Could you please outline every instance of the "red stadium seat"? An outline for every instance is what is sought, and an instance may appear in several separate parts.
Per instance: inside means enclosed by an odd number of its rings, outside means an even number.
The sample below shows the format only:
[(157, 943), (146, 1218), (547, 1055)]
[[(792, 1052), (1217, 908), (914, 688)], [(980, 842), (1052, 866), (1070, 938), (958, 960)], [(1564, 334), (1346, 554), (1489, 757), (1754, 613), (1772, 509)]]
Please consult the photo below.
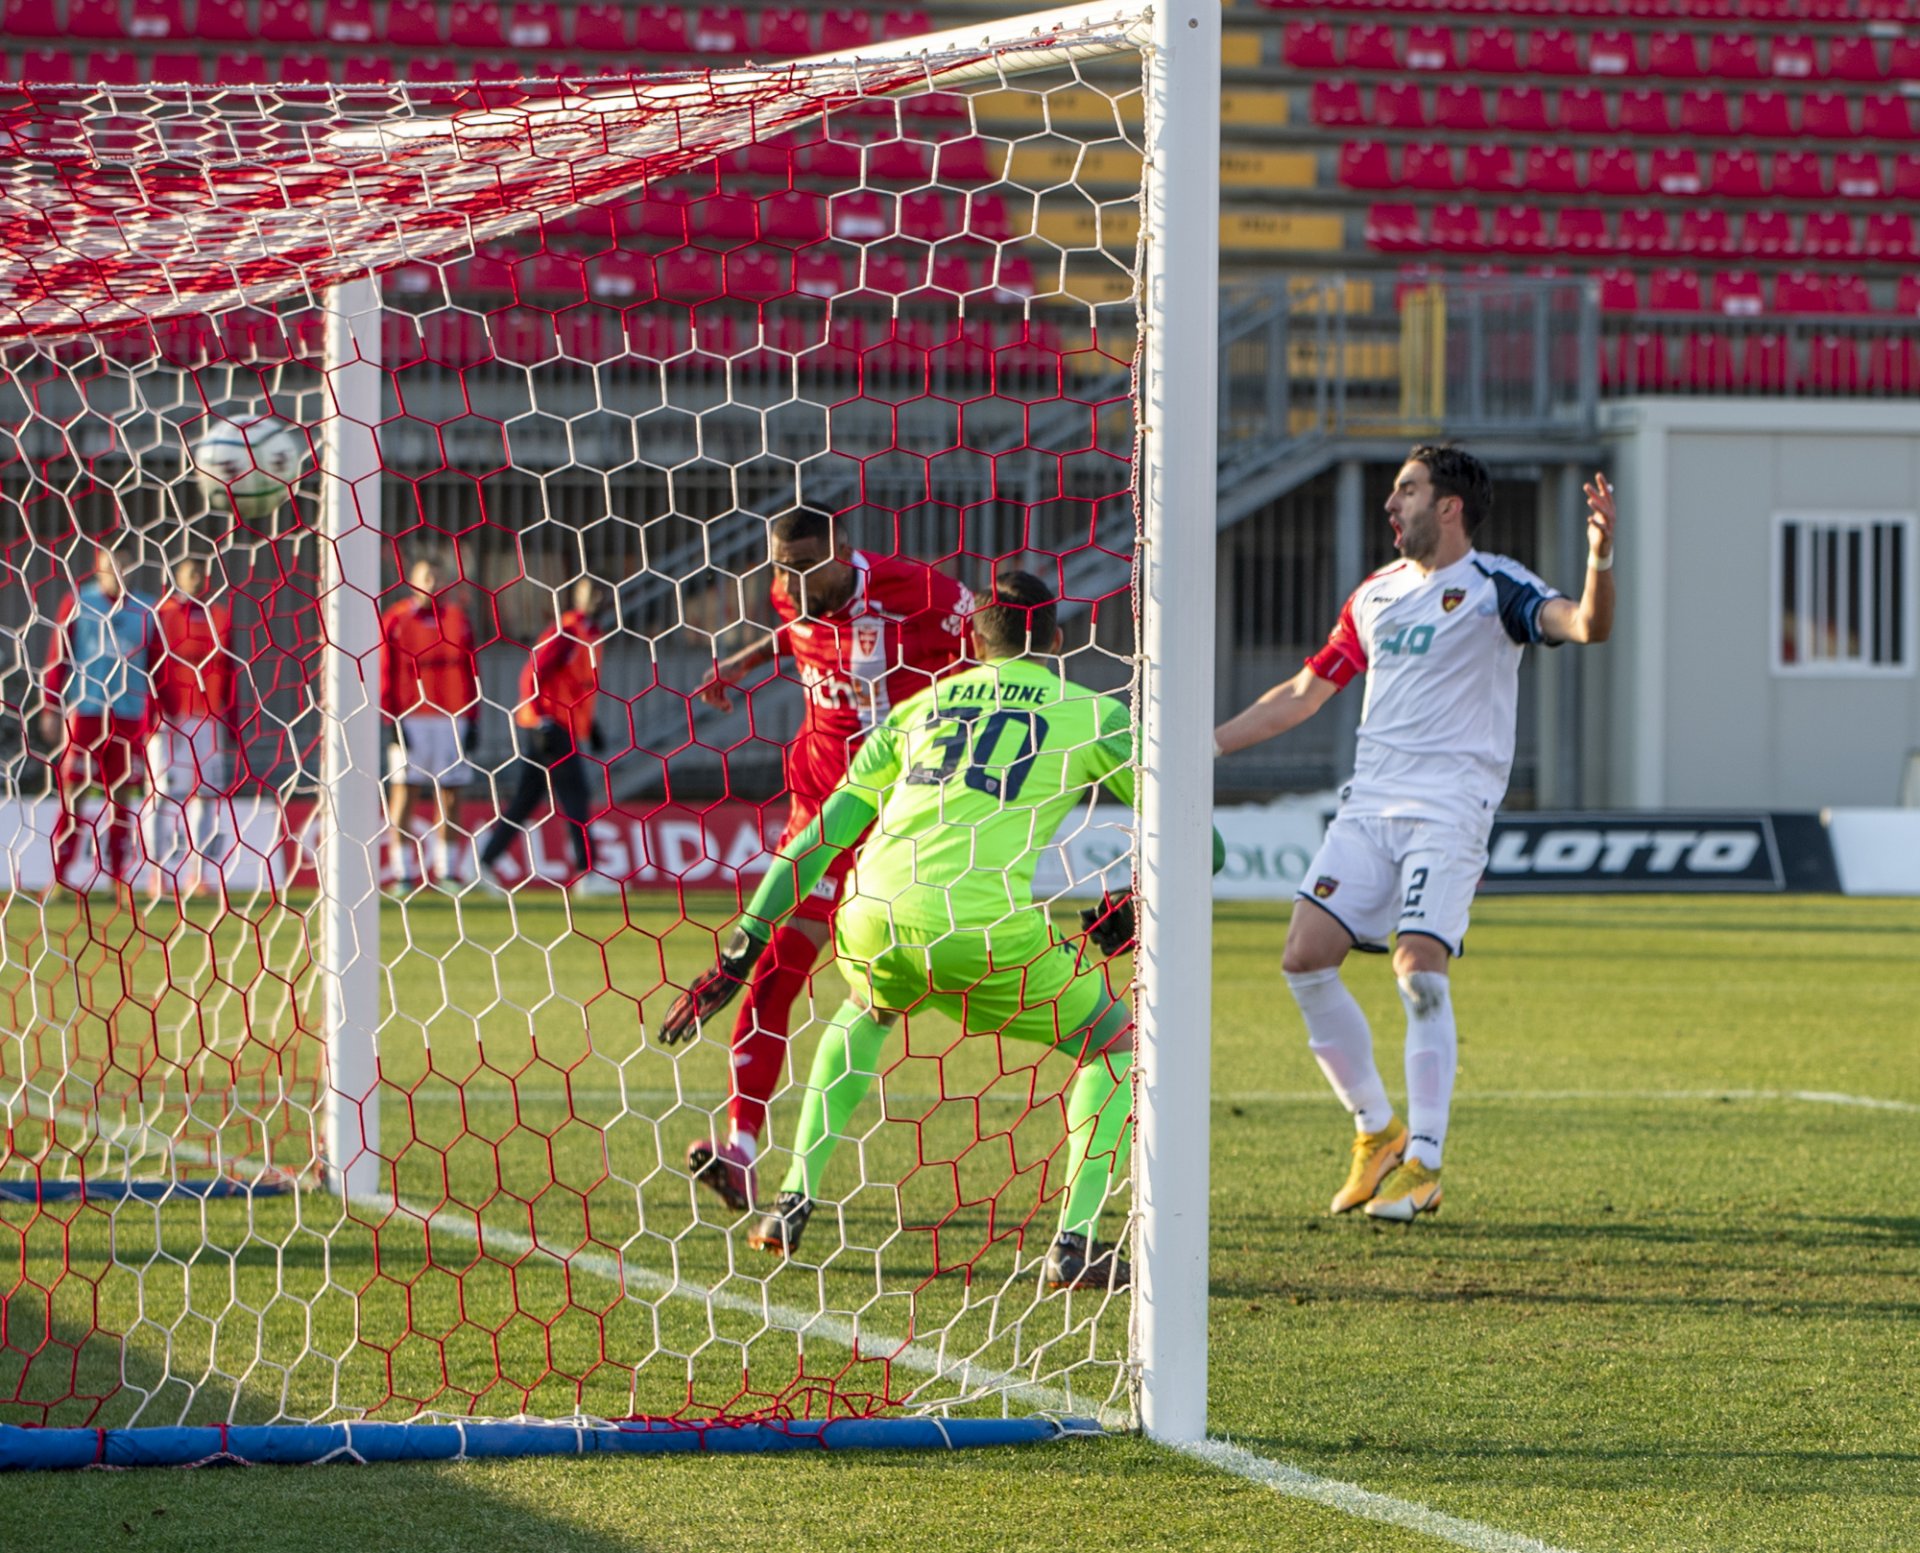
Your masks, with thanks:
[(1607, 391), (1630, 394), (1660, 392), (1666, 390), (1665, 340), (1659, 332), (1643, 327), (1629, 330), (1620, 337), (1617, 353), (1602, 351), (1600, 362), (1602, 387)]
[(1654, 33), (1649, 41), (1648, 74), (1675, 79), (1694, 79), (1701, 73), (1693, 34), (1667, 31)]
[(615, 0), (603, 0), (579, 6), (575, 12), (574, 29), (574, 47), (590, 53), (624, 53), (634, 47), (629, 8)]
[(791, 190), (761, 202), (760, 219), (763, 239), (786, 246), (803, 247), (818, 243), (827, 236), (828, 230), (825, 200), (820, 195)]
[(1666, 268), (1654, 272), (1649, 278), (1649, 307), (1651, 311), (1697, 313), (1703, 308), (1700, 278), (1696, 272), (1674, 268)]
[(1460, 203), (1448, 203), (1434, 208), (1429, 238), (1433, 247), (1449, 251), (1467, 253), (1479, 253), (1488, 251), (1479, 207)]
[(1877, 395), (1910, 396), (1920, 392), (1920, 341), (1911, 331), (1884, 335), (1869, 345), (1867, 377), (1869, 391)]
[(996, 165), (992, 143), (980, 136), (964, 136), (942, 140), (934, 147), (934, 167), (936, 180), (949, 186), (992, 182), (998, 180), (1003, 162)]
[(827, 53), (843, 53), (867, 46), (873, 42), (872, 14), (863, 8), (834, 7), (822, 12), (820, 51)]
[(1598, 253), (1610, 251), (1613, 243), (1606, 212), (1598, 208), (1570, 206), (1559, 210), (1556, 216), (1552, 246), (1560, 252)]
[(1846, 257), (1857, 251), (1853, 219), (1843, 211), (1812, 212), (1805, 218), (1801, 251), (1811, 256), (1826, 258)]
[(1795, 135), (1789, 97), (1777, 91), (1768, 90), (1748, 93), (1740, 100), (1739, 131), (1741, 135), (1752, 138), (1781, 139), (1791, 138)]
[(759, 206), (752, 197), (741, 195), (709, 195), (694, 201), (689, 207), (690, 232), (695, 241), (709, 247), (725, 249), (753, 242), (759, 237)]
[(1598, 287), (1600, 307), (1604, 313), (1639, 312), (1641, 304), (1641, 292), (1639, 276), (1635, 271), (1612, 267), (1595, 272), (1593, 278)]
[(1861, 242), (1861, 251), (1864, 256), (1876, 260), (1907, 263), (1914, 260), (1916, 251), (1912, 217), (1906, 213), (1880, 212), (1867, 216)]
[(153, 55), (150, 61), (150, 79), (157, 83), (201, 84), (204, 78), (204, 57), (196, 52), (176, 50)]
[(699, 10), (691, 36), (692, 48), (701, 53), (744, 56), (749, 50), (749, 33), (744, 11), (736, 7), (708, 6)]
[(142, 59), (129, 51), (113, 49), (95, 51), (87, 56), (82, 73), (85, 84), (110, 87), (128, 87), (140, 84)]
[[(988, 242), (997, 243), (1011, 239), (1014, 235), (1010, 211), (1005, 199), (996, 195), (971, 192), (956, 197), (957, 219), (950, 223), (944, 213), (943, 197), (936, 190), (907, 194), (901, 201), (901, 231), (933, 241), (961, 231)], [(1020, 235), (1031, 236), (1027, 228)]]
[(1439, 85), (1435, 95), (1434, 125), (1438, 128), (1468, 132), (1485, 130), (1491, 127), (1486, 115), (1484, 95), (1478, 87), (1456, 83)]
[(1339, 64), (1335, 35), (1331, 25), (1322, 21), (1293, 21), (1286, 24), (1282, 39), (1282, 59), (1291, 68), (1306, 70), (1333, 69)]
[(1715, 311), (1738, 316), (1756, 316), (1764, 310), (1762, 285), (1759, 277), (1751, 271), (1733, 270), (1722, 272), (1714, 277), (1712, 289), (1712, 306)]
[(1774, 289), (1774, 310), (1781, 313), (1807, 315), (1827, 314), (1834, 310), (1831, 286), (1826, 276), (1796, 270), (1784, 273), (1776, 278)]
[(1401, 67), (1393, 28), (1384, 24), (1357, 22), (1348, 26), (1345, 34), (1342, 58), (1343, 65), (1350, 70), (1396, 71)]
[(345, 46), (364, 46), (373, 43), (376, 37), (375, 20), (371, 0), (322, 0), (319, 34), (324, 42)]
[(1487, 192), (1500, 192), (1518, 189), (1519, 183), (1512, 148), (1504, 143), (1471, 145), (1466, 148), (1464, 187)]
[(1771, 74), (1777, 78), (1793, 80), (1808, 80), (1820, 75), (1818, 55), (1813, 39), (1803, 34), (1780, 34), (1771, 39), (1769, 53), (1769, 66)]
[(1864, 138), (1902, 140), (1915, 138), (1916, 130), (1908, 102), (1904, 97), (1891, 94), (1874, 94), (1861, 99), (1861, 133)]
[(1492, 247), (1505, 252), (1536, 253), (1548, 251), (1550, 247), (1544, 214), (1536, 204), (1501, 206), (1494, 215)]
[(1337, 181), (1344, 187), (1366, 190), (1377, 190), (1395, 188), (1398, 182), (1391, 164), (1389, 149), (1384, 143), (1370, 141), (1349, 142), (1340, 148)]
[(1358, 84), (1352, 81), (1323, 79), (1314, 82), (1310, 96), (1310, 116), (1315, 124), (1328, 127), (1353, 126), (1368, 122)]
[(1416, 26), (1409, 30), (1405, 49), (1406, 69), (1418, 71), (1454, 71), (1456, 67), (1452, 31), (1444, 27)]
[(1834, 156), (1833, 183), (1834, 192), (1843, 198), (1878, 199), (1885, 193), (1879, 156), (1869, 152), (1843, 152)]
[(1560, 91), (1557, 114), (1557, 129), (1561, 134), (1604, 135), (1612, 133), (1609, 94), (1595, 87), (1576, 87)]
[(812, 33), (812, 13), (804, 8), (769, 7), (759, 13), (758, 53), (769, 58), (789, 57), (813, 53), (815, 49)]
[(1505, 26), (1478, 26), (1468, 34), (1465, 67), (1469, 72), (1485, 74), (1522, 74), (1516, 34)]
[(923, 184), (930, 178), (932, 169), (932, 149), (926, 142), (917, 140), (891, 139), (869, 145), (866, 154), (867, 177), (875, 180), (898, 183)]
[(194, 35), (204, 39), (226, 41), (250, 40), (254, 34), (247, 8), (247, 0), (200, 0), (195, 13)]
[(645, 5), (633, 11), (633, 46), (641, 53), (674, 55), (690, 53), (692, 49), (685, 13), (677, 6)]
[(1733, 386), (1742, 393), (1780, 393), (1786, 390), (1788, 358), (1785, 339), (1777, 333), (1768, 331), (1746, 336), (1742, 346), (1740, 372)]
[(145, 41), (158, 42), (185, 37), (187, 33), (182, 0), (133, 0), (127, 17), (126, 36)]
[(1816, 92), (1805, 97), (1802, 102), (1801, 132), (1809, 138), (1850, 139), (1855, 135), (1851, 112), (1851, 98), (1832, 92)]
[(880, 32), (883, 39), (890, 41), (925, 35), (933, 30), (931, 16), (923, 9), (893, 9), (883, 13), (880, 24)]
[(1871, 290), (1866, 277), (1856, 273), (1840, 273), (1831, 277), (1832, 303), (1836, 312), (1850, 316), (1866, 316), (1874, 312)]
[(1795, 247), (1791, 220), (1784, 211), (1749, 211), (1742, 220), (1739, 250), (1743, 255), (1772, 257), (1792, 252)]
[(1622, 132), (1632, 134), (1665, 136), (1671, 134), (1672, 127), (1664, 94), (1657, 90), (1645, 89), (1631, 89), (1621, 94), (1618, 124)]
[(1712, 164), (1712, 189), (1716, 196), (1726, 198), (1763, 198), (1767, 191), (1761, 161), (1756, 153), (1743, 150), (1721, 150), (1714, 153)]
[(1571, 33), (1557, 28), (1544, 28), (1529, 35), (1527, 58), (1529, 74), (1555, 76), (1576, 76), (1584, 73), (1575, 36)]
[[(1824, 198), (1828, 192), (1826, 174), (1819, 157), (1814, 152), (1775, 152), (1772, 163), (1771, 193), (1776, 198)], [(1716, 192), (1720, 192), (1716, 182)]]
[(1426, 124), (1424, 106), (1420, 88), (1413, 83), (1403, 82), (1381, 82), (1374, 89), (1372, 119), (1376, 126), (1391, 128), (1424, 128)]
[(499, 50), (507, 46), (505, 22), (500, 6), (488, 0), (455, 0), (449, 9), (448, 24), (449, 41), (456, 47)]
[(1383, 251), (1406, 251), (1425, 247), (1419, 211), (1411, 204), (1394, 203), (1389, 204), (1375, 204), (1369, 207), (1365, 222), (1365, 240), (1370, 247)]
[(1643, 207), (1625, 209), (1620, 216), (1617, 246), (1621, 252), (1655, 255), (1670, 252), (1673, 246), (1666, 213), (1659, 209)]
[(1887, 76), (1896, 81), (1907, 81), (1920, 80), (1920, 33), (1912, 33), (1895, 37), (1890, 41)]
[(72, 38), (117, 40), (127, 36), (121, 21), (118, 0), (68, 0), (66, 34)]
[(568, 25), (572, 18), (572, 9), (542, 0), (537, 3), (523, 1), (512, 6), (508, 14), (506, 32), (508, 46), (515, 49), (556, 49), (570, 47), (572, 43)]
[(410, 48), (438, 48), (447, 41), (437, 0), (392, 0), (387, 9), (386, 38), (391, 43)]
[(65, 36), (65, 31), (53, 0), (6, 0), (0, 8), (0, 35), (10, 39), (23, 37), (54, 38)]
[(1828, 78), (1848, 82), (1865, 83), (1881, 81), (1885, 75), (1879, 56), (1876, 41), (1868, 35), (1848, 36), (1842, 35), (1829, 38)]
[(1615, 29), (1594, 32), (1588, 42), (1588, 72), (1595, 75), (1618, 76), (1639, 74), (1640, 66), (1637, 35)]
[(268, 41), (302, 43), (312, 43), (317, 37), (310, 0), (260, 0), (258, 36)]
[(211, 60), (209, 78), (227, 86), (266, 85), (269, 79), (266, 57), (256, 52), (249, 51), (244, 53), (222, 53)]
[[(1665, 195), (1691, 195), (1701, 193), (1705, 186), (1701, 174), (1697, 155), (1690, 148), (1666, 147), (1652, 152), (1649, 185), (1651, 189)], [(1716, 153), (1716, 169), (1720, 156), (1733, 153)]]
[(1593, 194), (1636, 196), (1644, 192), (1645, 187), (1635, 153), (1624, 148), (1596, 148), (1589, 155), (1586, 189)]
[(1562, 145), (1536, 145), (1527, 149), (1523, 182), (1529, 192), (1541, 194), (1571, 194), (1581, 191), (1581, 182), (1573, 148)]
[(317, 86), (328, 84), (332, 78), (332, 61), (326, 56), (306, 50), (291, 50), (279, 56), (277, 64), (278, 81), (283, 85), (292, 86), (310, 85)]
[(1697, 330), (1688, 335), (1684, 343), (1681, 375), (1677, 385), (1693, 393), (1723, 393), (1731, 391), (1734, 386), (1731, 345), (1723, 334)]
[(1920, 275), (1908, 274), (1899, 277), (1896, 289), (1895, 312), (1907, 316), (1920, 315)]
[(1680, 252), (1702, 257), (1711, 257), (1730, 252), (1734, 248), (1727, 212), (1717, 208), (1694, 207), (1684, 211), (1681, 216), (1678, 239)]
[(1728, 79), (1760, 79), (1766, 74), (1761, 65), (1757, 37), (1750, 33), (1735, 34), (1717, 34), (1709, 40), (1706, 73), (1710, 76)]
[(1496, 123), (1503, 129), (1514, 133), (1545, 134), (1551, 131), (1544, 90), (1536, 86), (1509, 85), (1499, 88), (1496, 109)]
[(1681, 95), (1678, 126), (1682, 134), (1710, 138), (1729, 138), (1734, 132), (1728, 100), (1717, 88), (1690, 89)]

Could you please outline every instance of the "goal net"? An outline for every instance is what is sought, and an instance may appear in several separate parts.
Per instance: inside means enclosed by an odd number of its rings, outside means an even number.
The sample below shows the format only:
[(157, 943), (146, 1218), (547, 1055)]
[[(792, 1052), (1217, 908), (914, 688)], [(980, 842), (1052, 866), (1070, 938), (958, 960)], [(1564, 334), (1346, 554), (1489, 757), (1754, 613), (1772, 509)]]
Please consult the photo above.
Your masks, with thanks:
[[(709, 966), (789, 818), (790, 747), (822, 708), (883, 716), (919, 616), (877, 595), (837, 616), (853, 644), (839, 682), (784, 654), (740, 674), (726, 711), (699, 695), (722, 663), (778, 624), (773, 521), (802, 508), (830, 513), (861, 577), (918, 576), (925, 595), (1022, 569), (1058, 593), (1067, 677), (1140, 706), (1137, 558), (1144, 19), (1091, 11), (765, 67), (448, 86), (20, 88), (0, 106), (1, 299), (0, 902), (0, 1425), (142, 1431), (268, 1425), (529, 1418), (679, 1433), (884, 1417), (1132, 1416), (1140, 1367), (1126, 1288), (1049, 1289), (1042, 1268), (1070, 1182), (1072, 1058), (913, 1012), (889, 1034), (869, 1096), (843, 1125), (805, 1242), (784, 1258), (749, 1244), (786, 1171), (823, 1023), (846, 995), (830, 946), (802, 979), (772, 1077), (752, 1209), (730, 1207), (693, 1174), (690, 1145), (728, 1138), (747, 1065), (728, 1040), (738, 1004), (682, 1045), (660, 1039), (666, 1009)], [(1133, 816), (1091, 793), (1040, 858), (1035, 887), (1070, 951), (1131, 999), (1130, 964), (1080, 940), (1076, 907), (1133, 871)], [(1135, 1208), (1124, 1140), (1099, 1235), (1126, 1243)]]

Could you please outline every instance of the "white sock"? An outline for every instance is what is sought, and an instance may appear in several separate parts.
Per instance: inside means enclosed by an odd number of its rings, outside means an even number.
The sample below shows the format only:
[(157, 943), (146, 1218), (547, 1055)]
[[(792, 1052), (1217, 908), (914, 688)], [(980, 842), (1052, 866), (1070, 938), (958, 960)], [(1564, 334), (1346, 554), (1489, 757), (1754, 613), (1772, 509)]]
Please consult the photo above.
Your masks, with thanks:
[(729, 1140), (731, 1146), (742, 1154), (748, 1163), (752, 1163), (757, 1159), (758, 1149), (758, 1142), (755, 1134), (741, 1129), (732, 1129)]
[(1449, 978), (1444, 973), (1414, 972), (1398, 979), (1408, 1019), (1405, 1059), (1408, 1094), (1409, 1157), (1432, 1169), (1440, 1169), (1457, 1067), (1457, 1029), (1450, 998)]
[(432, 843), (434, 872), (443, 878), (452, 878), (451, 848), (447, 837), (436, 832)]
[(1305, 1020), (1309, 1036), (1309, 1047), (1340, 1101), (1355, 1117), (1357, 1130), (1367, 1134), (1385, 1128), (1394, 1115), (1373, 1056), (1371, 1034), (1366, 1017), (1335, 969), (1285, 976)]

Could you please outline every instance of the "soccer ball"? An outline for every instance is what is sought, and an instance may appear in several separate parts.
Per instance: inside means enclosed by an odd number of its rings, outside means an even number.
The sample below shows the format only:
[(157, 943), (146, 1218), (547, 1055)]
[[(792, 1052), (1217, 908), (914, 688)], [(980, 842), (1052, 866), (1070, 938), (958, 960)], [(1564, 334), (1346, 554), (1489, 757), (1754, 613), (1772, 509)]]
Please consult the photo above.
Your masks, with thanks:
[(289, 501), (292, 490), (305, 471), (308, 443), (300, 432), (278, 419), (263, 417), (241, 422), (222, 417), (214, 419), (189, 451), (194, 472), (211, 512), (230, 514), (246, 522), (267, 518)]

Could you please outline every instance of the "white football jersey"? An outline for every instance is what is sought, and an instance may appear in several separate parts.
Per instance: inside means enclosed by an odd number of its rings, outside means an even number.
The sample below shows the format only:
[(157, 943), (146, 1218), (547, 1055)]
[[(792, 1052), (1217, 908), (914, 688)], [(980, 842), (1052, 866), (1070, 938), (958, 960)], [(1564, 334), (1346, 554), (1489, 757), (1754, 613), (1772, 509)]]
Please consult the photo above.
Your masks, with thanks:
[(1505, 795), (1514, 753), (1519, 662), (1526, 644), (1541, 642), (1542, 605), (1558, 594), (1527, 569), (1509, 558), (1470, 551), (1463, 559), (1431, 575), (1403, 559), (1370, 576), (1347, 600), (1326, 646), (1308, 661), (1315, 673), (1340, 688), (1364, 672), (1366, 689), (1353, 778), (1342, 794), (1344, 814), (1436, 819), (1484, 830)]

